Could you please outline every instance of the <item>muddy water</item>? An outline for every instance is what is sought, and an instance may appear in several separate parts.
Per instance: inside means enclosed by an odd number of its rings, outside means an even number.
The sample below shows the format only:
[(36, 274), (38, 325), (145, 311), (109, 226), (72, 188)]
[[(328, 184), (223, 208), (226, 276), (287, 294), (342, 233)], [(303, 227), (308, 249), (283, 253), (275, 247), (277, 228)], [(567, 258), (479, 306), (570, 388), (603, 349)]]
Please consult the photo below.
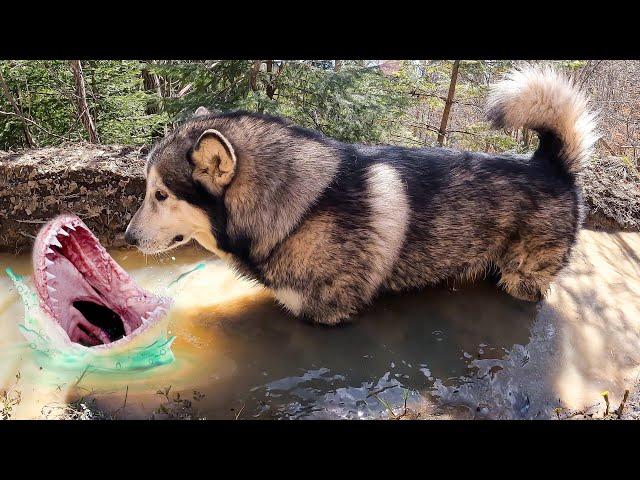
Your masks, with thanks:
[[(398, 296), (384, 296), (354, 322), (338, 328), (315, 327), (298, 321), (276, 306), (269, 293), (252, 283), (239, 279), (220, 261), (210, 258), (200, 249), (184, 249), (159, 258), (146, 258), (131, 250), (109, 252), (145, 288), (158, 290), (204, 261), (205, 266), (179, 279), (173, 291), (175, 302), (169, 316), (169, 331), (176, 336), (173, 363), (145, 371), (107, 374), (93, 371), (60, 372), (50, 368), (30, 352), (16, 326), (24, 314), (18, 296), (7, 277), (0, 277), (0, 386), (21, 392), (21, 402), (12, 411), (13, 418), (38, 418), (75, 399), (119, 418), (385, 418), (404, 413), (404, 404), (424, 417), (548, 418), (557, 415), (556, 407), (567, 413), (598, 404), (600, 391), (609, 390), (613, 401), (634, 384), (640, 362), (640, 234), (611, 234), (583, 231), (573, 263), (553, 288), (548, 300), (538, 305), (518, 301), (497, 290), (490, 280), (459, 288), (439, 288)], [(9, 266), (19, 274), (30, 275), (31, 269), (28, 256), (0, 255), (0, 272)]]

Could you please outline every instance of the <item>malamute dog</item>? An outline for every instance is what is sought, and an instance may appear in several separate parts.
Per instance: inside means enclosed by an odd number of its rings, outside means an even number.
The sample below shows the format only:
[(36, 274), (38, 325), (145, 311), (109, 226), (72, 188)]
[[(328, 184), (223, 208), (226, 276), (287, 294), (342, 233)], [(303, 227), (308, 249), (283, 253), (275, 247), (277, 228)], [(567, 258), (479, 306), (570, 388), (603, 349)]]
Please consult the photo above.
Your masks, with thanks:
[(539, 146), (532, 156), (493, 155), (438, 148), (413, 148), (345, 144), (282, 119), (245, 112), (213, 114), (202, 108), (189, 120), (157, 144), (149, 154), (146, 170), (146, 193), (143, 205), (134, 215), (126, 231), (126, 240), (148, 254), (161, 252), (193, 239), (231, 264), (235, 269), (272, 290), (276, 299), (296, 316), (324, 324), (336, 324), (353, 316), (382, 292), (421, 288), (444, 281), (482, 274), (492, 267), (499, 270), (502, 288), (517, 298), (532, 301), (541, 299), (556, 275), (567, 262), (583, 218), (581, 195), (575, 179), (596, 141), (594, 116), (588, 111), (586, 98), (568, 79), (548, 67), (525, 67), (511, 72), (490, 91), (488, 117), (496, 127), (513, 128), (524, 126), (538, 132)]

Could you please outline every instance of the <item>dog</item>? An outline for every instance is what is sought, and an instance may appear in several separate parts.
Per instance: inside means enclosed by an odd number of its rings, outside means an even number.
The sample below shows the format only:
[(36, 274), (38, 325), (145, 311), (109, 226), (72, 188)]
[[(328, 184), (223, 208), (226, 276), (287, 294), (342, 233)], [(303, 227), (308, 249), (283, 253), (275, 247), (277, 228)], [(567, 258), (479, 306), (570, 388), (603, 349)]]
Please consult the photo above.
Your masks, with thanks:
[(596, 142), (595, 119), (584, 94), (566, 77), (549, 67), (526, 66), (512, 71), (489, 91), (487, 115), (495, 128), (528, 128), (537, 132), (540, 144), (532, 155), (488, 154), (440, 148), (416, 148), (346, 144), (280, 118), (247, 112), (212, 113), (200, 106), (195, 115), (155, 145), (150, 152), (145, 169), (146, 191), (144, 200), (125, 231), (127, 242), (152, 255), (194, 240), (229, 263), (237, 272), (270, 288), (276, 300), (298, 318), (332, 326), (353, 317), (383, 291), (399, 292), (486, 274), (491, 268), (500, 273), (499, 285), (516, 298), (528, 301), (542, 300), (555, 277), (567, 263), (585, 214), (577, 176)]

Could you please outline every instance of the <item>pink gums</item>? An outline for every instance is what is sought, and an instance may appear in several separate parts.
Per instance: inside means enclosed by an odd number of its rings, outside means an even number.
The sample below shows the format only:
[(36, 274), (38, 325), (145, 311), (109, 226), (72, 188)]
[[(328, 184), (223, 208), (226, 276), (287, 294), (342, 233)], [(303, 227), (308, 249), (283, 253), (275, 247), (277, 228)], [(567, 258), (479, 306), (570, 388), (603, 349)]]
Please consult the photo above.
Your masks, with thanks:
[[(66, 214), (56, 217), (41, 229), (36, 239), (33, 251), (34, 283), (44, 311), (52, 317), (65, 330), (71, 341), (89, 346), (109, 345), (126, 340), (163, 316), (170, 304), (170, 300), (150, 293), (139, 287), (132, 279), (110, 256), (85, 224), (75, 215)], [(119, 317), (118, 329), (124, 329), (123, 338), (113, 339), (109, 329), (95, 319), (87, 318), (76, 306), (85, 302), (110, 309), (114, 318)]]

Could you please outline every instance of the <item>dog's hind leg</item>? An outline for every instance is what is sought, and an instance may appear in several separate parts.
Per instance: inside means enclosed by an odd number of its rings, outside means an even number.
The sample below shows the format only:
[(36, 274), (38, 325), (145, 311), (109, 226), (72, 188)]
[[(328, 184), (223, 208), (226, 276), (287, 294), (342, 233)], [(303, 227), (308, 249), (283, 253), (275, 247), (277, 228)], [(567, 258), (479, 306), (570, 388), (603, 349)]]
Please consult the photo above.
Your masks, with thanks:
[(501, 269), (501, 274), (500, 285), (512, 296), (521, 300), (535, 302), (541, 300), (549, 286), (549, 282), (547, 282), (533, 274), (528, 274), (518, 271), (510, 271), (506, 269)]
[(535, 302), (541, 300), (547, 292), (553, 279), (566, 263), (570, 245), (562, 245), (541, 249), (526, 250), (526, 245), (521, 242), (513, 245), (495, 262), (500, 271), (501, 277), (499, 284), (511, 295), (522, 300)]

